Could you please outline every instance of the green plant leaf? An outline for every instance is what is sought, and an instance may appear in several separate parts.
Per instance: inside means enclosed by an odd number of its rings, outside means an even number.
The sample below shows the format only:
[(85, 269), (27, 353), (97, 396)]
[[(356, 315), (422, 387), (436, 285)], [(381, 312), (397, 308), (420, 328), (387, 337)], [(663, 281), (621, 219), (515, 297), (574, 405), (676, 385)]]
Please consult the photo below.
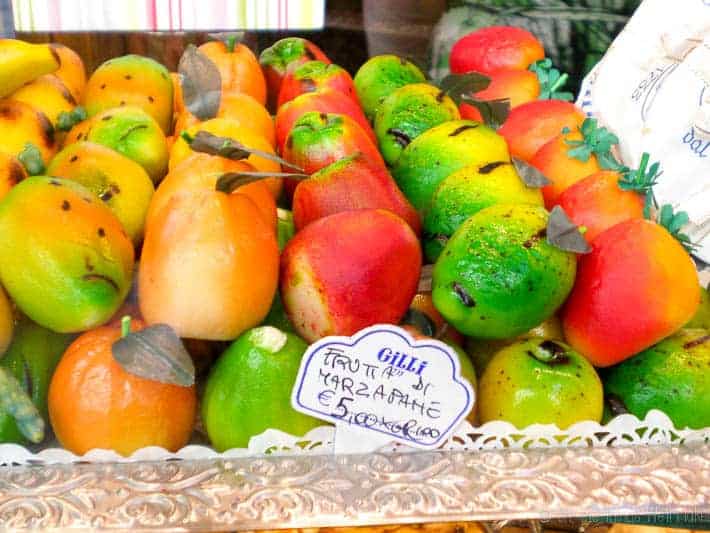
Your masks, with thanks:
[(195, 381), (195, 368), (191, 358), (177, 334), (168, 324), (157, 324), (141, 330), (132, 332), (116, 341), (112, 346), (112, 354), (114, 359), (128, 372), (142, 378), (155, 381), (187, 387), (194, 385)]
[(547, 228), (547, 241), (552, 245), (564, 251), (580, 254), (591, 253), (591, 247), (582, 234), (577, 226), (572, 222), (563, 208), (557, 204), (550, 213)]

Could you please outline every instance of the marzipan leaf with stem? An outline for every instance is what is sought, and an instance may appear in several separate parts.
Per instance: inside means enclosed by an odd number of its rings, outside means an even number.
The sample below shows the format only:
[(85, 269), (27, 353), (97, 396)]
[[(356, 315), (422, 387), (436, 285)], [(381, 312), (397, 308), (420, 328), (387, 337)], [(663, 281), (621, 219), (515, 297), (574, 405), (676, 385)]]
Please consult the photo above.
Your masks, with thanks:
[(473, 72), (464, 74), (449, 74), (442, 79), (439, 85), (440, 89), (446, 93), (457, 105), (461, 103), (463, 97), (472, 95), (487, 88), (490, 84), (491, 79), (480, 73)]
[(623, 190), (630, 191), (634, 191), (644, 195), (648, 194), (657, 183), (658, 179), (662, 173), (660, 170), (660, 162), (655, 162), (649, 166), (650, 154), (645, 152), (642, 156), (638, 169), (625, 169), (621, 177), (618, 182), (618, 186)]
[(229, 53), (234, 52), (236, 45), (242, 42), (244, 38), (245, 32), (241, 31), (235, 32), (228, 32), (208, 33), (208, 37), (211, 39), (224, 42)]
[(281, 173), (259, 172), (229, 172), (221, 175), (217, 180), (215, 189), (221, 192), (230, 193), (242, 186), (254, 182), (269, 178), (276, 178), (305, 179), (309, 177), (307, 174), (297, 173)]
[[(626, 169), (616, 160), (611, 151), (613, 146), (619, 143), (618, 137), (607, 129), (603, 127), (598, 126), (597, 120), (592, 118), (586, 118), (578, 130), (582, 136), (582, 140), (570, 139), (565, 139), (565, 143), (572, 148), (567, 152), (569, 157), (577, 159), (583, 162), (587, 162), (593, 154), (595, 155), (601, 168), (609, 170), (622, 171)], [(562, 131), (563, 135), (571, 132), (570, 128), (564, 128)]]
[(112, 349), (112, 354), (115, 360), (128, 372), (142, 378), (169, 384), (187, 387), (194, 385), (195, 381), (195, 368), (192, 360), (180, 339), (172, 328), (165, 324), (157, 324), (141, 330), (128, 333), (113, 344)]
[(39, 148), (31, 142), (27, 142), (24, 146), (23, 150), (18, 154), (17, 158), (24, 167), (30, 176), (35, 176), (44, 174), (46, 169)]
[(538, 99), (543, 100), (551, 99), (569, 101), (573, 100), (574, 97), (572, 93), (567, 91), (560, 91), (564, 86), (569, 78), (568, 74), (562, 73), (557, 69), (552, 66), (552, 62), (549, 58), (545, 58), (534, 63), (528, 69), (537, 75), (540, 86), (540, 94)]
[(220, 106), (221, 98), (221, 76), (218, 68), (206, 55), (197, 49), (194, 45), (189, 44), (179, 61), (178, 68), (184, 104), (187, 109), (200, 120), (206, 120), (216, 117)]
[(485, 124), (494, 129), (498, 129), (506, 120), (510, 112), (511, 107), (509, 99), (481, 100), (471, 96), (465, 96), (461, 98), (461, 102), (474, 106), (479, 112)]
[(546, 231), (548, 243), (564, 251), (580, 254), (585, 254), (591, 252), (591, 247), (577, 227), (569, 218), (563, 208), (559, 206), (555, 206), (550, 213)]
[(21, 434), (31, 442), (38, 443), (44, 439), (45, 426), (44, 420), (35, 406), (29, 396), (18, 381), (6, 368), (0, 366), (0, 411), (7, 413), (14, 419)]
[(688, 235), (681, 231), (690, 222), (689, 217), (687, 213), (683, 211), (675, 213), (671, 204), (665, 204), (660, 207), (655, 221), (664, 228), (690, 253), (694, 252), (697, 248), (697, 244), (693, 243)]
[(512, 163), (517, 173), (525, 185), (530, 188), (541, 188), (552, 183), (545, 175), (536, 168), (528, 163), (517, 158), (512, 158)]
[(215, 155), (229, 159), (238, 160), (245, 159), (252, 154), (265, 159), (278, 163), (283, 166), (302, 172), (303, 169), (279, 157), (274, 154), (255, 149), (250, 148), (235, 140), (227, 137), (220, 137), (206, 131), (201, 130), (196, 133), (194, 137), (185, 132), (181, 132), (181, 137), (185, 140), (193, 151), (206, 153), (211, 155)]

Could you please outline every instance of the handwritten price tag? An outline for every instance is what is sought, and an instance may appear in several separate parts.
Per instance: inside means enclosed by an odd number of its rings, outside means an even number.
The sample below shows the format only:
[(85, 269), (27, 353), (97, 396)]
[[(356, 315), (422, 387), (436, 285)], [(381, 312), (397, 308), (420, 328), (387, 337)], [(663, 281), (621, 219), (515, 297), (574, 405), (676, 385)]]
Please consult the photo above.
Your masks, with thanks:
[(441, 342), (430, 339), (416, 341), (403, 329), (389, 325), (379, 325), (362, 330), (352, 337), (327, 337), (310, 346), (304, 355), (292, 394), (292, 404), (294, 409), (314, 417), (336, 424), (336, 452), (364, 451), (368, 446), (373, 449), (393, 441), (424, 449), (432, 449), (441, 445), (472, 409), (474, 402), (474, 393), (469, 383), (461, 377), (458, 356), (450, 347)]

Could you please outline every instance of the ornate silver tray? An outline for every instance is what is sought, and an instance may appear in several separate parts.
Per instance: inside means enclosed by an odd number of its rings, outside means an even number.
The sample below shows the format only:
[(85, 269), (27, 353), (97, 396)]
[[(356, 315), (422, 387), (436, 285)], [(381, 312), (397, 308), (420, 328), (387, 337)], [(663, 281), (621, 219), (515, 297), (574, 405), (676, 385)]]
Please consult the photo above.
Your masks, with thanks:
[(410, 453), (333, 456), (314, 455), (101, 464), (62, 464), (0, 467), (0, 526), (7, 528), (146, 530), (238, 530), (268, 528), (333, 526), (460, 520), (485, 520), (678, 513), (689, 516), (710, 513), (710, 444), (688, 444), (680, 446), (635, 446), (615, 448), (554, 448), (546, 449)]

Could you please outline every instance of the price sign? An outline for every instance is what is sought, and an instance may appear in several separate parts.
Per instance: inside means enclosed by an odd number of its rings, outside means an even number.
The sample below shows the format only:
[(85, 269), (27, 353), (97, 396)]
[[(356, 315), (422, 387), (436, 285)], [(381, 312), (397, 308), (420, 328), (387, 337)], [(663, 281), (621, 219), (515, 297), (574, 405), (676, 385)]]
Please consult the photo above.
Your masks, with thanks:
[(327, 337), (310, 346), (304, 355), (292, 395), (292, 404), (295, 409), (311, 416), (336, 424), (336, 451), (363, 450), (356, 442), (345, 443), (337, 441), (346, 438), (350, 441), (368, 440), (374, 445), (382, 445), (393, 441), (424, 449), (432, 449), (442, 445), (474, 406), (474, 392), (469, 383), (461, 377), (458, 357), (451, 347), (434, 339), (415, 340), (403, 329), (389, 325), (379, 325), (362, 330), (352, 337)]

